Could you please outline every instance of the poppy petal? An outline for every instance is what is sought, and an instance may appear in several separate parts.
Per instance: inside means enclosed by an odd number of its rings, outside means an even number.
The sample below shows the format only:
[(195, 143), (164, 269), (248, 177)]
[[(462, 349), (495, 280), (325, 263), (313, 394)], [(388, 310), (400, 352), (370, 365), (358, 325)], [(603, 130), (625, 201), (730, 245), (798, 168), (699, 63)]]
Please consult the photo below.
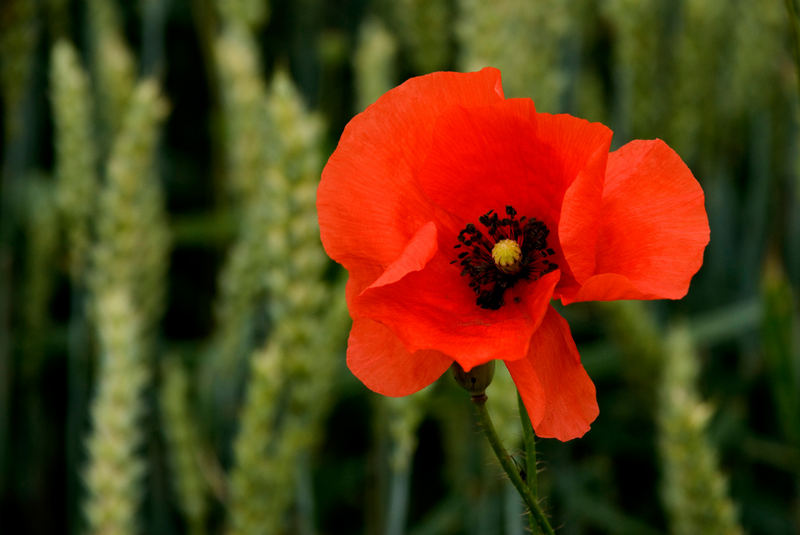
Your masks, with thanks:
[(368, 288), (375, 288), (396, 282), (410, 272), (422, 270), (437, 251), (437, 234), (436, 225), (432, 222), (428, 222), (420, 228), (410, 240), (401, 254)]
[(370, 389), (383, 395), (392, 396), (403, 396), (416, 392), (438, 379), (452, 364), (452, 360), (439, 352), (427, 350), (408, 352), (403, 345), (389, 329), (379, 323), (368, 319), (356, 318), (353, 323), (348, 342), (347, 363), (350, 370)]
[[(546, 438), (555, 438), (564, 441), (579, 437), (586, 433), (599, 413), (594, 385), (583, 367), (567, 322), (550, 306), (539, 328), (532, 337), (527, 358), (506, 363), (526, 407), (537, 435)], [(533, 380), (530, 376), (536, 376), (538, 383)]]
[[(541, 139), (546, 140), (564, 163), (563, 173), (567, 176), (569, 186), (564, 194), (558, 226), (558, 234), (563, 255), (569, 267), (569, 271), (576, 280), (584, 280), (594, 273), (596, 238), (599, 230), (596, 223), (601, 210), (601, 202), (609, 149), (613, 133), (610, 129), (599, 123), (594, 123), (568, 115), (537, 114), (537, 132)], [(567, 283), (569, 279), (562, 279), (562, 283)]]
[(432, 132), (436, 117), (451, 106), (483, 106), (503, 99), (499, 70), (487, 68), (475, 73), (440, 72), (412, 79), (385, 94), (363, 112), (353, 118), (345, 128), (337, 147), (325, 166), (317, 195), (317, 205), (322, 242), (328, 254), (349, 269), (357, 268), (362, 260), (388, 265), (399, 256), (412, 236), (430, 217), (434, 209), (422, 193), (414, 178), (415, 170), (424, 160), (430, 148)]
[(478, 217), (491, 210), (502, 214), (505, 206), (512, 205), (520, 215), (536, 218), (545, 222), (553, 231), (564, 189), (561, 183), (561, 165), (549, 147), (537, 141), (535, 108), (531, 99), (509, 99), (494, 105), (478, 108), (454, 107), (441, 114), (436, 124), (432, 148), (419, 176), (419, 182), (426, 195), (435, 203), (451, 212), (457, 227), (451, 230), (456, 234), (468, 223), (477, 223)]
[(504, 361), (521, 396), (530, 420), (535, 428), (545, 416), (545, 409), (546, 401), (544, 389), (528, 358), (524, 358), (516, 361)]
[[(661, 140), (632, 141), (609, 155), (602, 204), (601, 221), (597, 238), (595, 273), (578, 287), (558, 290), (563, 304), (590, 300), (682, 298), (686, 293), (691, 279), (702, 264), (704, 250), (709, 240), (709, 229), (702, 189), (680, 157)], [(585, 241), (574, 235), (570, 246), (577, 250)]]
[(538, 327), (545, 313), (560, 275), (557, 269), (537, 280), (520, 284), (507, 292), (505, 305), (498, 310), (488, 310), (477, 306), (475, 294), (470, 290), (466, 279), (458, 275), (460, 268), (451, 264), (447, 256), (439, 252), (421, 271), (412, 271), (397, 282), (367, 289), (350, 302), (351, 313), (356, 317), (370, 318), (387, 326), (403, 343), (408, 351), (431, 349), (439, 351), (455, 359), (466, 370), (494, 359), (517, 359), (526, 356), (531, 336)]
[[(586, 254), (586, 248), (579, 250), (558, 248), (560, 229), (565, 228), (568, 237), (576, 235), (597, 237), (596, 219), (599, 212), (606, 164), (612, 133), (606, 126), (565, 115), (537, 114), (530, 99), (509, 99), (503, 102), (480, 108), (451, 108), (441, 115), (435, 128), (432, 149), (419, 175), (419, 182), (426, 195), (435, 203), (446, 208), (453, 215), (451, 232), (456, 233), (492, 209), (503, 215), (505, 207), (511, 204), (519, 215), (545, 222), (550, 232), (548, 243), (557, 252), (550, 260), (560, 266), (568, 284), (571, 280), (571, 267), (575, 263), (584, 279), (593, 273), (594, 253)], [(594, 239), (581, 241), (594, 246)], [(568, 211), (562, 214), (562, 203)]]

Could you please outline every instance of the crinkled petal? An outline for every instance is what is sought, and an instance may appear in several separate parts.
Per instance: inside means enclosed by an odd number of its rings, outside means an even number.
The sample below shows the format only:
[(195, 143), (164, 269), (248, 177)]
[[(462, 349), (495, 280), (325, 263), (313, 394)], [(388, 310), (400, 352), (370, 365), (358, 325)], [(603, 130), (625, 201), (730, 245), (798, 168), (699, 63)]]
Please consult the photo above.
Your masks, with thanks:
[(338, 145), (325, 167), (317, 195), (317, 205), (322, 242), (329, 255), (348, 269), (358, 269), (362, 261), (374, 262), (386, 267), (399, 256), (415, 232), (427, 221), (431, 220), (435, 208), (421, 192), (413, 176), (430, 151), (432, 132), (436, 117), (451, 106), (484, 106), (503, 99), (499, 71), (488, 68), (476, 73), (441, 72), (414, 78), (388, 92), (351, 121), (345, 128)]
[(349, 368), (367, 387), (378, 393), (389, 396), (404, 396), (415, 392), (432, 383), (445, 372), (452, 363), (452, 359), (437, 351), (425, 350), (409, 352), (391, 331), (381, 324), (371, 320), (356, 318), (353, 323), (348, 343), (347, 362)]
[(477, 223), (478, 217), (492, 209), (503, 215), (505, 206), (512, 204), (519, 214), (537, 218), (551, 226), (556, 222), (564, 187), (561, 181), (561, 164), (547, 145), (538, 141), (536, 133), (536, 115), (533, 102), (529, 99), (509, 99), (490, 106), (475, 108), (454, 107), (443, 113), (437, 120), (431, 151), (419, 175), (420, 186), (431, 200), (455, 215), (456, 233), (468, 223)]
[(350, 308), (355, 317), (367, 317), (385, 324), (402, 342), (409, 352), (425, 349), (437, 350), (452, 357), (466, 370), (494, 359), (520, 359), (527, 354), (530, 337), (538, 327), (547, 308), (560, 275), (558, 269), (535, 281), (522, 281), (505, 293), (506, 304), (498, 310), (487, 310), (476, 305), (476, 296), (469, 288), (467, 279), (459, 275), (459, 267), (450, 263), (450, 257), (439, 252), (422, 270), (411, 272), (395, 283), (369, 288), (350, 300)]
[[(631, 142), (609, 155), (597, 241), (595, 273), (578, 287), (559, 290), (563, 303), (592, 300), (681, 298), (687, 293), (691, 278), (701, 266), (704, 250), (709, 240), (709, 230), (702, 189), (680, 157), (661, 140)], [(580, 236), (574, 236), (570, 247), (578, 250), (584, 242)]]
[(531, 423), (535, 427), (541, 422), (545, 415), (546, 400), (545, 395), (545, 391), (528, 358), (524, 358), (516, 361), (504, 361), (522, 398)]
[[(476, 224), (481, 215), (493, 210), (505, 217), (504, 207), (512, 205), (519, 215), (544, 221), (550, 231), (548, 243), (557, 253), (548, 259), (561, 267), (568, 283), (571, 279), (570, 266), (575, 263), (587, 277), (593, 272), (595, 254), (588, 254), (589, 261), (582, 261), (581, 251), (569, 250), (570, 258), (565, 258), (559, 245), (559, 233), (563, 227), (569, 236), (577, 234), (596, 236), (596, 218), (599, 211), (607, 156), (612, 133), (603, 125), (564, 115), (537, 114), (530, 99), (509, 99), (491, 106), (470, 108), (453, 107), (441, 115), (436, 124), (432, 149), (419, 175), (420, 185), (430, 199), (453, 214), (451, 233), (457, 233), (468, 223)], [(562, 202), (568, 211), (562, 215)]]
[(591, 424), (599, 413), (594, 386), (583, 367), (567, 322), (550, 306), (539, 328), (532, 337), (527, 358), (506, 363), (523, 400), (537, 435), (546, 438), (555, 438), (564, 441), (580, 437), (588, 431)]
[(569, 184), (563, 198), (558, 226), (558, 234), (563, 255), (569, 267), (569, 271), (576, 280), (584, 280), (594, 273), (595, 263), (595, 250), (598, 232), (597, 220), (601, 211), (601, 201), (609, 148), (613, 134), (610, 129), (599, 123), (594, 123), (568, 115), (538, 114), (537, 119), (538, 136), (549, 144), (563, 163), (563, 171)]
[(428, 222), (419, 229), (407, 244), (400, 256), (382, 273), (380, 277), (371, 284), (368, 288), (375, 288), (396, 282), (409, 273), (423, 269), (436, 252), (438, 248), (437, 241), (437, 232), (436, 225), (432, 222)]

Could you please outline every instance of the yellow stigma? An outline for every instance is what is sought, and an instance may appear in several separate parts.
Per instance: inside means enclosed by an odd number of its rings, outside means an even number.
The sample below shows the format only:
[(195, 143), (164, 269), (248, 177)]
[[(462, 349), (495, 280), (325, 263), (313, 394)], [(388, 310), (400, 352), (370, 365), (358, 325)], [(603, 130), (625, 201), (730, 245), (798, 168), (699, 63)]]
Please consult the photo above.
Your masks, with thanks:
[(515, 274), (520, 270), (521, 250), (520, 246), (515, 240), (507, 239), (503, 239), (495, 244), (491, 252), (493, 260), (499, 269), (504, 272), (510, 274)]

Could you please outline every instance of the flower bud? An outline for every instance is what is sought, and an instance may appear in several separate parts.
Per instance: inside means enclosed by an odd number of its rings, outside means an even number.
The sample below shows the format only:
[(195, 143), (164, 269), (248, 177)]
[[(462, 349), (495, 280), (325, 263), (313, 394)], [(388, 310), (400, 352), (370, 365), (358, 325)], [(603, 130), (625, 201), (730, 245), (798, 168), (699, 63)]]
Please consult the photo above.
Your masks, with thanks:
[(480, 396), (484, 394), (486, 389), (493, 379), (495, 367), (495, 361), (493, 360), (483, 364), (473, 367), (470, 371), (466, 371), (455, 361), (451, 367), (455, 381), (473, 396)]

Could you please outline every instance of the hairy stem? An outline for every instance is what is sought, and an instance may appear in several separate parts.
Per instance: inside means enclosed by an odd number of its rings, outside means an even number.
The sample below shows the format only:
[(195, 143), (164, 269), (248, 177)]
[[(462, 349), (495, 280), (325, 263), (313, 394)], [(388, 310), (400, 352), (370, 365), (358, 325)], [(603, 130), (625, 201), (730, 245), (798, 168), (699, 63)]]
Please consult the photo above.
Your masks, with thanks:
[[(526, 483), (534, 498), (538, 500), (538, 488), (537, 471), (536, 450), (535, 437), (531, 422), (521, 397), (518, 393), (518, 402), (519, 412), (523, 433), (523, 440), (526, 462), (525, 466), (526, 474)], [(531, 534), (535, 535), (541, 533), (532, 515), (529, 518)]]
[(532, 515), (543, 533), (550, 535), (554, 535), (553, 529), (550, 525), (531, 489), (523, 481), (512, 459), (501, 443), (486, 407), (487, 398), (485, 394), (471, 396), (476, 409), (477, 415), (483, 430), (495, 454), (504, 470), (528, 507)]

